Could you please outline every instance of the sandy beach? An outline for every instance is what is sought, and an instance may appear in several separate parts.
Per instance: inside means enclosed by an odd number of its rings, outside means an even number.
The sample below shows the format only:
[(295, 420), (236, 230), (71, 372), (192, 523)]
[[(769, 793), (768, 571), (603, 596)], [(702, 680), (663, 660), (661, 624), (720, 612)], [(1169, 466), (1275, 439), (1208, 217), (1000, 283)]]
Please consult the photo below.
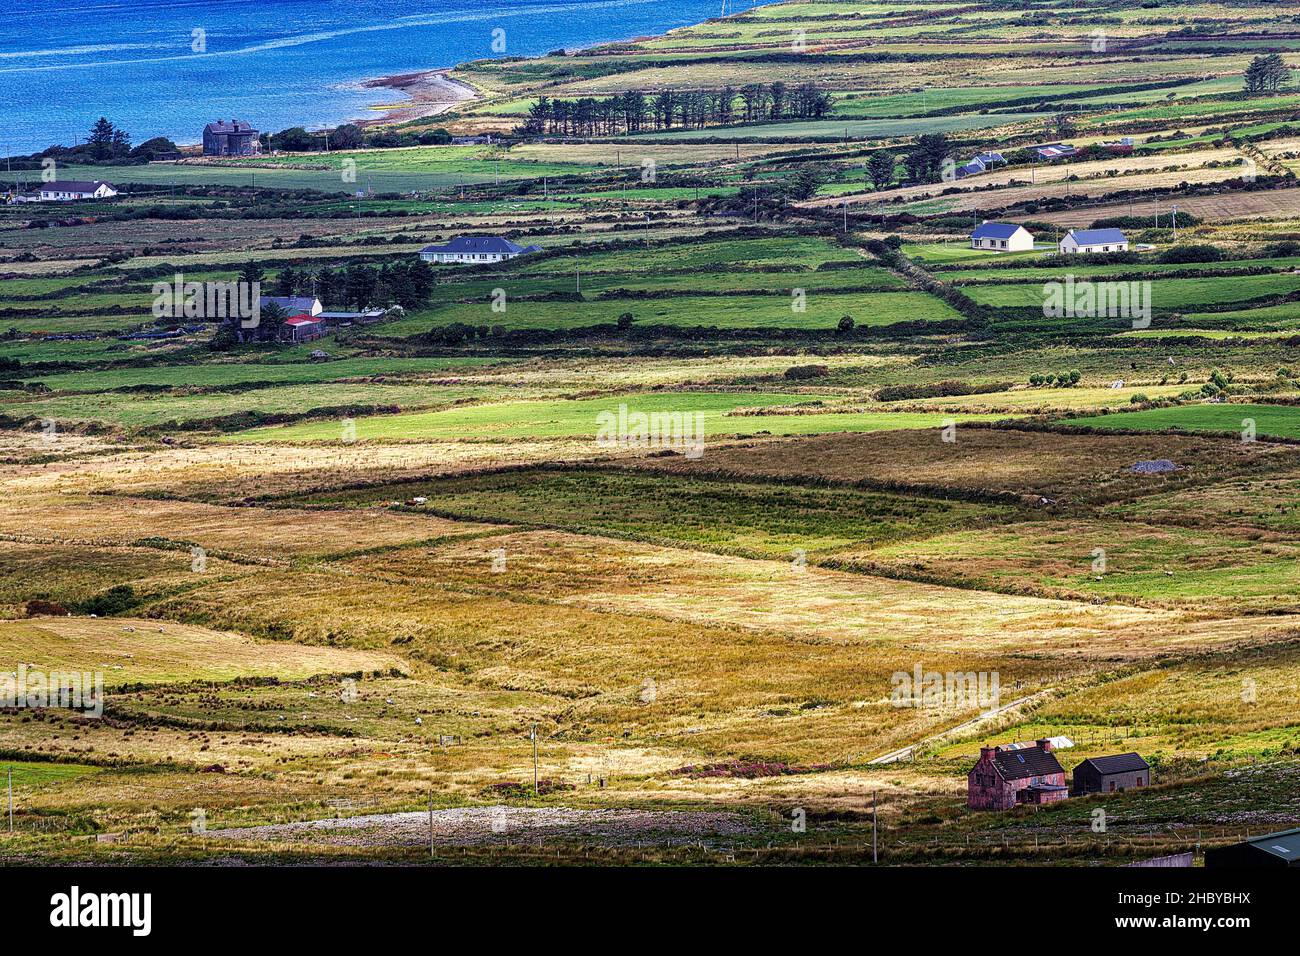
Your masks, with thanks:
[(399, 91), (407, 97), (409, 102), (386, 110), (383, 116), (359, 121), (363, 125), (391, 124), (440, 115), (458, 105), (477, 98), (479, 94), (472, 86), (449, 76), (450, 69), (438, 69), (383, 77), (364, 82), (364, 88), (385, 88)]

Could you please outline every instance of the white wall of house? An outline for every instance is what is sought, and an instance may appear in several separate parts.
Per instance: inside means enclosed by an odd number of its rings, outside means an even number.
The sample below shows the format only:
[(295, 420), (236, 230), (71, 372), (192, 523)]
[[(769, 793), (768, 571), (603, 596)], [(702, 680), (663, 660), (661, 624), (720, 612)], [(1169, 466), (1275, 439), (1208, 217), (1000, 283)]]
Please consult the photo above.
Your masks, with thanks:
[(1013, 233), (1009, 239), (1004, 240), (989, 238), (971, 239), (971, 249), (1012, 252), (1033, 250), (1034, 244), (1033, 236), (1026, 230), (1022, 228)]
[(517, 254), (507, 253), (421, 253), (421, 258), (429, 262), (468, 263), (491, 263), (514, 258)]
[(1061, 254), (1083, 254), (1117, 252), (1128, 251), (1129, 245), (1127, 240), (1109, 243), (1079, 244), (1072, 235), (1068, 235), (1060, 241), (1058, 248)]
[(83, 199), (97, 199), (110, 198), (117, 195), (117, 191), (106, 184), (102, 184), (93, 192), (69, 191), (56, 188), (50, 188), (42, 187), (38, 193), (41, 201), (69, 201)]

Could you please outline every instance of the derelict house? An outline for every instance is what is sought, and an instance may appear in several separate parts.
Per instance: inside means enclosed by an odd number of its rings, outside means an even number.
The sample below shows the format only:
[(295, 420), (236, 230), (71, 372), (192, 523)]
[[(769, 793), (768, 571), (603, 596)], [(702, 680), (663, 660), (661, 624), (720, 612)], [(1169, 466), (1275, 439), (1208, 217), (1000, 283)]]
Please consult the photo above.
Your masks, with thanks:
[(246, 122), (236, 119), (219, 120), (204, 127), (203, 135), (203, 155), (208, 156), (252, 156), (261, 154), (259, 131)]
[(1006, 810), (1021, 804), (1047, 804), (1068, 798), (1064, 769), (1056, 758), (1051, 740), (1041, 739), (1029, 746), (1015, 745), (1007, 746), (981, 747), (979, 760), (968, 776), (968, 806), (974, 809)]

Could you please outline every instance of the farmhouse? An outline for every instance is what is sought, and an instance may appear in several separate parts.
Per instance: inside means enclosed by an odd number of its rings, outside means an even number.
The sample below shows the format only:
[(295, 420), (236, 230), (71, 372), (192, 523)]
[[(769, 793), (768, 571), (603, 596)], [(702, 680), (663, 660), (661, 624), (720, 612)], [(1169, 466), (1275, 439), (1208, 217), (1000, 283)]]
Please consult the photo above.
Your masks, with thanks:
[(205, 126), (203, 133), (203, 155), (208, 156), (254, 156), (261, 154), (261, 144), (259, 138), (259, 131), (246, 122), (236, 119), (228, 121), (220, 120)]
[(968, 776), (968, 806), (973, 809), (1009, 809), (1019, 804), (1048, 804), (1068, 797), (1064, 771), (1054, 753), (1055, 747), (1050, 739), (1040, 739), (1031, 746), (1009, 746), (981, 747), (979, 760)]
[(1130, 788), (1138, 788), (1151, 785), (1150, 766), (1137, 752), (1123, 754), (1087, 759), (1074, 768), (1071, 792), (1075, 796), (1098, 793), (1122, 792)]
[(1033, 249), (1034, 236), (1022, 226), (1011, 223), (990, 222), (986, 220), (970, 233), (971, 249), (1003, 251), (1025, 251)]
[(1060, 254), (1081, 253), (1104, 253), (1128, 251), (1129, 243), (1122, 230), (1112, 228), (1093, 230), (1069, 230), (1064, 238), (1060, 240), (1058, 247)]
[(1207, 849), (1205, 855), (1206, 868), (1240, 867), (1261, 868), (1291, 868), (1300, 867), (1300, 827), (1251, 838), (1245, 841), (1227, 846)]
[(493, 236), (469, 236), (455, 238), (444, 245), (431, 245), (421, 250), (420, 256), (425, 262), (452, 263), (477, 263), (496, 262), (512, 259), (518, 256), (540, 251), (540, 247), (535, 245), (523, 247), (501, 237)]
[(101, 181), (62, 181), (42, 184), (37, 193), (37, 200), (42, 201), (55, 201), (94, 200), (116, 197), (119, 193), (111, 184)]
[(264, 309), (274, 304), (292, 315), (306, 315), (314, 317), (319, 316), (323, 311), (323, 306), (319, 299), (309, 296), (260, 296), (259, 301), (259, 308)]
[(321, 338), (324, 333), (324, 323), (322, 319), (305, 314), (298, 314), (286, 320), (281, 335), (286, 341), (297, 343), (312, 341)]

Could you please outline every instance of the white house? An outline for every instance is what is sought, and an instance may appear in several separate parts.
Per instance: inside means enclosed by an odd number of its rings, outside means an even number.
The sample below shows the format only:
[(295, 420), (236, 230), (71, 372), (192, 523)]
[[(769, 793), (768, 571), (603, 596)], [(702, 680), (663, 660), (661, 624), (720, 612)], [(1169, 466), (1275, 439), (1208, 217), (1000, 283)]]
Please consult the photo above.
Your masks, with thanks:
[(61, 181), (41, 184), (37, 193), (38, 201), (66, 201), (113, 198), (119, 193), (111, 184), (100, 181)]
[(1034, 244), (1034, 236), (1019, 224), (984, 221), (970, 233), (971, 249), (1002, 251), (1008, 252), (1033, 250)]
[(431, 245), (421, 250), (420, 256), (425, 262), (482, 264), (512, 259), (517, 256), (540, 251), (540, 247), (535, 245), (523, 247), (501, 237), (489, 236), (456, 237), (444, 245)]
[(1103, 253), (1128, 251), (1129, 243), (1123, 232), (1116, 228), (1093, 230), (1070, 230), (1059, 242), (1058, 247), (1060, 254), (1081, 253)]

